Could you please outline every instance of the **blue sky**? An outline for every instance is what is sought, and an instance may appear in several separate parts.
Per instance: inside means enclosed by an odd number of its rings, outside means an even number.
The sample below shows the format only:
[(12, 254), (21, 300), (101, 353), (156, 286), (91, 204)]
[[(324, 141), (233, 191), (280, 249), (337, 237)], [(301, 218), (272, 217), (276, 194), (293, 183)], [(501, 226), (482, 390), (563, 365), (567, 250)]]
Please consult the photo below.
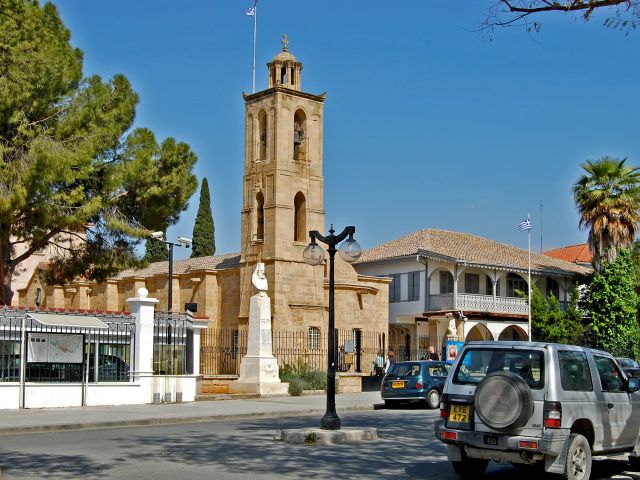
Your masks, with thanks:
[[(498, 29), (489, 39), (476, 31), (491, 0), (382, 2), (261, 0), (258, 6), (257, 91), (266, 88), (268, 62), (281, 48), (281, 34), (288, 34), (290, 51), (303, 63), (302, 89), (311, 93), (325, 92), (324, 160), (326, 227), (356, 225), (356, 238), (365, 249), (427, 227), (472, 233), (526, 248), (526, 234), (517, 232), (515, 225), (532, 213), (532, 250), (540, 250), (540, 201), (543, 205), (542, 248), (546, 249), (586, 241), (586, 232), (580, 231), (570, 189), (581, 173), (579, 163), (604, 156), (629, 157), (628, 164), (640, 164), (640, 137), (637, 116), (640, 106), (638, 91), (640, 32), (623, 33), (601, 27), (603, 15), (594, 15), (589, 23), (570, 15), (541, 16), (542, 32), (530, 35), (522, 29)], [(244, 108), (241, 93), (251, 91), (253, 21), (243, 13), (253, 0), (93, 0), (53, 0), (72, 35), (72, 43), (85, 52), (84, 75), (97, 74), (110, 79), (116, 72), (126, 74), (141, 97), (135, 126), (150, 127), (160, 140), (168, 136), (187, 142), (199, 157), (195, 173), (209, 180), (218, 254), (239, 252), (244, 144)], [(196, 192), (178, 224), (170, 228), (168, 238), (191, 237), (199, 196)], [(189, 254), (182, 249), (175, 249), (177, 259)]]

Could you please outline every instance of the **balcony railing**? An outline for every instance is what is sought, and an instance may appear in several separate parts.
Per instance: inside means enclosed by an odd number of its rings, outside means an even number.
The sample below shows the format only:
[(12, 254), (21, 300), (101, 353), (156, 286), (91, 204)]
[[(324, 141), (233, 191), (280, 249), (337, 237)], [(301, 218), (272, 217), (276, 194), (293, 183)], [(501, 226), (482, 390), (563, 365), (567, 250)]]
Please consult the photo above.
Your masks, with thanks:
[[(429, 311), (448, 310), (460, 310), (512, 314), (517, 314), (528, 315), (527, 300), (519, 297), (510, 297), (496, 296), (486, 295), (458, 293), (456, 305), (454, 305), (453, 294), (435, 294), (429, 296)], [(566, 311), (569, 303), (565, 301), (559, 301), (561, 310)]]

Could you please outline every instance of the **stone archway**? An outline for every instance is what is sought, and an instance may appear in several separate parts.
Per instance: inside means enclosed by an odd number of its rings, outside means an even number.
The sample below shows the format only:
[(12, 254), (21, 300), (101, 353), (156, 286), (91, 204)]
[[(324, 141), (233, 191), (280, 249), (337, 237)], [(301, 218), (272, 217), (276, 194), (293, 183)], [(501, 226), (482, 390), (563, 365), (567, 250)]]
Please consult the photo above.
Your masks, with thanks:
[(465, 337), (465, 341), (474, 341), (495, 340), (490, 330), (482, 323), (478, 323), (471, 328)]
[(528, 336), (525, 330), (521, 327), (517, 325), (509, 325), (502, 330), (499, 335), (498, 340), (503, 341), (528, 341)]

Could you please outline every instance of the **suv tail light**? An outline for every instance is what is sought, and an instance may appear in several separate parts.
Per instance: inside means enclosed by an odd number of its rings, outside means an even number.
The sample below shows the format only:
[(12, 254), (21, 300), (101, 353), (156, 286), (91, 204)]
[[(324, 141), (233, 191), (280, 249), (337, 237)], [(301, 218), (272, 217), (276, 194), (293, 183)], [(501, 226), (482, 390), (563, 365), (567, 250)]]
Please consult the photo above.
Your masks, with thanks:
[(545, 401), (544, 405), (543, 414), (543, 421), (544, 427), (549, 428), (560, 428), (562, 419), (562, 408), (560, 402), (555, 402)]

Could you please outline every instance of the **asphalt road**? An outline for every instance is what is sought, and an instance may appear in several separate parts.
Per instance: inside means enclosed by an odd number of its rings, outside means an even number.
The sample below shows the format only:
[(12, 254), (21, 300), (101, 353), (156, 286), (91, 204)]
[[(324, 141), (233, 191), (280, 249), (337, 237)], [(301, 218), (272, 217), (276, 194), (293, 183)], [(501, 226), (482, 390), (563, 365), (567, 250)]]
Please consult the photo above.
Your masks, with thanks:
[[(410, 406), (341, 415), (343, 427), (378, 427), (380, 439), (359, 444), (326, 446), (316, 445), (291, 445), (273, 439), (281, 428), (317, 427), (320, 418), (302, 417), (225, 422), (14, 435), (0, 436), (0, 479), (177, 479), (208, 478), (224, 480), (300, 479), (307, 477), (315, 479), (457, 479), (446, 458), (445, 447), (433, 437), (433, 424), (438, 412)], [(595, 460), (593, 479), (640, 480), (640, 474), (628, 472), (628, 462), (622, 457), (616, 460)], [(516, 471), (509, 465), (491, 463), (485, 478), (496, 480), (519, 479), (542, 480), (541, 474)]]

